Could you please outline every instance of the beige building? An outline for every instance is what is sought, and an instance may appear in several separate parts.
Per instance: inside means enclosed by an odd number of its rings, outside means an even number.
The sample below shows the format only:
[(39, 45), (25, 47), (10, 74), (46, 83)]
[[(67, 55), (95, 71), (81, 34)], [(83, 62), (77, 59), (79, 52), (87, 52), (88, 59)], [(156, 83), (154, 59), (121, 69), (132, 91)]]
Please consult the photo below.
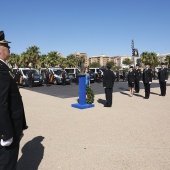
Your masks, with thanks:
[(78, 57), (78, 58), (82, 56), (84, 56), (85, 60), (85, 67), (88, 67), (89, 65), (89, 60), (86, 53), (82, 53), (78, 52), (73, 54), (76, 56), (74, 57)]
[(100, 64), (100, 66), (106, 66), (107, 62), (109, 62), (110, 59), (111, 58), (105, 55), (100, 55), (98, 56), (93, 56), (90, 58), (89, 59), (89, 65), (95, 62)]

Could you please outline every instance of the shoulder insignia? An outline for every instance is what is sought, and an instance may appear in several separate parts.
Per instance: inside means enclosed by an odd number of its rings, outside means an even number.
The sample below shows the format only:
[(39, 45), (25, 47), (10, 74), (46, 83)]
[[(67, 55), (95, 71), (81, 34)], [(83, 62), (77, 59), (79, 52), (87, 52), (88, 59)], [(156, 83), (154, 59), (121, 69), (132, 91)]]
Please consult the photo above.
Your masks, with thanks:
[(13, 78), (14, 78), (13, 73), (12, 75), (11, 71), (9, 71), (10, 76)]

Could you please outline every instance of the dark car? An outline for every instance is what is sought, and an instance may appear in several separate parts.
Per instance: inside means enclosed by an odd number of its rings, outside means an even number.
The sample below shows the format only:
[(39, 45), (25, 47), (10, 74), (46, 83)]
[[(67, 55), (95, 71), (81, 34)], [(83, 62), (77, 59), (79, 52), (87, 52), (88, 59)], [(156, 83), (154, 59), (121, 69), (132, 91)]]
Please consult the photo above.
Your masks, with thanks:
[(90, 79), (90, 83), (94, 83), (95, 81), (95, 76), (93, 72), (91, 71), (89, 71)]

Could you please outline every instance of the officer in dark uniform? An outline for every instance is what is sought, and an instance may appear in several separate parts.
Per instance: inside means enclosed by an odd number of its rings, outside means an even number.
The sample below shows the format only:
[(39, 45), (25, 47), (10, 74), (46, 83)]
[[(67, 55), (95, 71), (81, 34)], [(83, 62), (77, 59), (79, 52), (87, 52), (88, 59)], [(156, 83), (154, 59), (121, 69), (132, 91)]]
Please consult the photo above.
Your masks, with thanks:
[(127, 77), (128, 85), (130, 92), (130, 97), (134, 96), (133, 95), (133, 91), (135, 79), (135, 73), (133, 69), (133, 66), (130, 66), (129, 71)]
[(105, 90), (106, 100), (106, 105), (103, 106), (105, 107), (111, 107), (112, 105), (112, 95), (113, 89), (115, 78), (115, 77), (114, 73), (110, 70), (111, 66), (111, 65), (108, 64), (106, 68), (106, 71), (104, 72), (103, 81), (103, 86)]
[(17, 71), (15, 75), (15, 80), (18, 85), (19, 85), (20, 81), (20, 77), (22, 76), (20, 71), (19, 70), (18, 68)]
[(140, 87), (140, 83), (139, 82), (141, 79), (142, 78), (141, 71), (139, 68), (139, 64), (136, 64), (136, 68), (134, 69), (135, 75), (135, 85), (134, 83), (135, 87), (135, 93), (139, 93)]
[(158, 73), (158, 77), (160, 86), (161, 94), (160, 96), (165, 96), (166, 94), (166, 83), (168, 79), (168, 70), (169, 69), (165, 68), (165, 63), (161, 63), (161, 67), (163, 67), (159, 69)]
[(77, 86), (79, 82), (78, 79), (79, 72), (77, 68), (76, 70), (75, 77), (76, 84)]
[(24, 109), (22, 99), (20, 94), (19, 89), (12, 74), (12, 72), (7, 65), (6, 62), (10, 56), (10, 50), (9, 52), (10, 47), (8, 45), (9, 42), (5, 40), (4, 32), (0, 30), (0, 170), (16, 170), (19, 149), (19, 145), (21, 137), (23, 130), (27, 128), (26, 123)]
[(125, 81), (126, 75), (124, 67), (123, 69), (123, 74), (122, 72), (123, 76), (122, 74), (123, 77), (123, 81)]
[(44, 79), (46, 86), (47, 87), (49, 83), (49, 79), (50, 75), (48, 68), (44, 71)]
[(152, 70), (150, 68), (150, 64), (149, 63), (145, 63), (145, 67), (146, 67), (143, 71), (143, 82), (145, 90), (145, 97), (143, 98), (148, 99), (149, 99), (150, 93), (150, 86), (152, 82)]
[(65, 86), (66, 80), (66, 75), (65, 71), (62, 71), (62, 85)]
[(116, 69), (116, 77), (118, 83), (119, 80), (119, 70)]
[(30, 69), (27, 73), (28, 83), (29, 87), (32, 88), (33, 80), (33, 72), (31, 71), (31, 67)]

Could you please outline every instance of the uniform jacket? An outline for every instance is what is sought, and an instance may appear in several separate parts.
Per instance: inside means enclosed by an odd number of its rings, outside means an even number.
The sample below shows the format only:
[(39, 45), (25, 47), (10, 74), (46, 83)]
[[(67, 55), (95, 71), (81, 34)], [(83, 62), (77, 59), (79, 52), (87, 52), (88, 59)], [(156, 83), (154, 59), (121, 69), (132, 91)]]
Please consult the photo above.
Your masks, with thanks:
[(146, 67), (143, 71), (143, 82), (146, 83), (152, 82), (152, 70), (150, 69), (146, 69)]
[(168, 69), (166, 68), (161, 69), (163, 68), (159, 69), (158, 76), (159, 81), (161, 82), (165, 82), (165, 80), (168, 80)]
[(135, 75), (135, 79), (136, 81), (140, 81), (142, 77), (141, 70), (139, 69), (134, 69)]
[(114, 73), (110, 70), (106, 70), (104, 73), (103, 80), (103, 87), (109, 88), (113, 88), (115, 79), (115, 77)]
[(14, 78), (11, 71), (6, 64), (1, 61), (0, 62), (0, 139), (7, 140), (13, 137), (20, 137), (22, 133), (23, 130), (27, 128), (26, 123), (24, 109), (22, 99), (18, 88)]
[(135, 72), (134, 71), (130, 71), (128, 72), (127, 81), (131, 83), (133, 82), (134, 84), (135, 78)]

